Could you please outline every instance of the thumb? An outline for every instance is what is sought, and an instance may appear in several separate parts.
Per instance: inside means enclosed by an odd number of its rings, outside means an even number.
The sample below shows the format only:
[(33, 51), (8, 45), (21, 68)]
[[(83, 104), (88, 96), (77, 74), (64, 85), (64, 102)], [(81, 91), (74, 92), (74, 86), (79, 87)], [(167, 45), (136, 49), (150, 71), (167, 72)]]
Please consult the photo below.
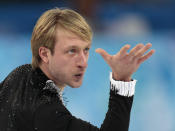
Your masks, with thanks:
[(95, 50), (95, 52), (100, 54), (104, 59), (106, 61), (108, 61), (110, 59), (111, 55), (110, 55), (103, 49), (99, 48)]

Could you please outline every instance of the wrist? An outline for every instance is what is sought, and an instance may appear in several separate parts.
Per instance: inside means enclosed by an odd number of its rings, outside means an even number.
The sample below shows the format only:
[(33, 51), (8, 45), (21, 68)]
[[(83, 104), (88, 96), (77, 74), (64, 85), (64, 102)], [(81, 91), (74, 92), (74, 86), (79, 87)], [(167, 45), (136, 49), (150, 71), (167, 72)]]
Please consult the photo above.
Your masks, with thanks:
[(117, 81), (121, 81), (128, 82), (132, 80), (131, 77), (121, 76), (117, 75), (116, 73), (112, 73), (112, 78)]
[(117, 94), (123, 96), (128, 96), (129, 97), (134, 95), (135, 91), (136, 80), (133, 80), (129, 82), (121, 81), (117, 81), (112, 78), (112, 72), (110, 72), (110, 86), (111, 90), (115, 92), (115, 94)]

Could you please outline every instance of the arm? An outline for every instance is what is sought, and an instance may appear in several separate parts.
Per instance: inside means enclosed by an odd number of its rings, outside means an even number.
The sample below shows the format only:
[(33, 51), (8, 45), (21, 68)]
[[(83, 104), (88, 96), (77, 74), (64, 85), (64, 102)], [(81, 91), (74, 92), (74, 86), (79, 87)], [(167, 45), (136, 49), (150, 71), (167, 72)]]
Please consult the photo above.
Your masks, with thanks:
[(39, 131), (127, 131), (129, 126), (129, 121), (131, 108), (133, 99), (133, 95), (129, 96), (122, 96), (118, 94), (117, 94), (116, 90), (113, 89), (115, 83), (111, 83), (110, 97), (109, 100), (108, 111), (106, 115), (105, 119), (100, 129), (89, 123), (75, 117), (71, 115), (67, 109), (60, 103), (46, 104), (42, 105), (36, 110), (34, 120), (34, 128), (35, 128)]
[[(60, 130), (61, 131), (75, 131), (73, 130), (80, 131), (100, 131), (98, 130), (105, 131), (116, 131), (127, 131), (129, 126), (129, 120), (130, 114), (133, 98), (134, 89), (135, 85), (135, 81), (131, 82), (128, 82), (128, 86), (126, 83), (125, 86), (125, 91), (122, 91), (122, 93), (120, 93), (120, 88), (123, 89), (119, 86), (123, 83), (113, 80), (112, 77), (112, 73), (110, 76), (111, 86), (109, 104), (107, 113), (104, 121), (100, 129), (90, 124), (71, 115), (67, 109), (60, 103), (54, 102), (56, 103), (48, 104), (50, 103), (42, 104), (35, 112), (34, 123), (34, 127), (39, 131), (50, 131), (48, 130), (56, 131)], [(118, 90), (119, 92), (116, 91)]]

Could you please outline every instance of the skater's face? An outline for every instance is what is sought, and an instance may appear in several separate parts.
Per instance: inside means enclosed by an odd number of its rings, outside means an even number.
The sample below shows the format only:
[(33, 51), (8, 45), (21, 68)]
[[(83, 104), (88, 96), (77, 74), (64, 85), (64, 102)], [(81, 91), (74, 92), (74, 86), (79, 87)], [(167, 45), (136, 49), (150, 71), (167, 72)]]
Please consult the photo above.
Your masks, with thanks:
[(71, 32), (67, 31), (62, 29), (63, 30), (58, 29), (56, 33), (56, 42), (53, 55), (50, 51), (51, 50), (48, 50), (47, 55), (47, 65), (48, 73), (51, 79), (59, 86), (63, 86), (68, 85), (74, 88), (79, 87), (82, 83), (84, 74), (86, 70), (88, 61), (89, 51), (91, 44), (83, 40), (76, 35)]

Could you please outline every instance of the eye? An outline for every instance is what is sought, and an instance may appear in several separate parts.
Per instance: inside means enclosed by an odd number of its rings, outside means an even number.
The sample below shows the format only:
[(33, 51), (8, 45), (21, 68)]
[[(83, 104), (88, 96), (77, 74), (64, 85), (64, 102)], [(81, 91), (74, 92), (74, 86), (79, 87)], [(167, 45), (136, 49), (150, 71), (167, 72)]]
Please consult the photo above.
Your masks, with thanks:
[(72, 54), (76, 53), (76, 49), (71, 49), (67, 52), (70, 54)]
[(90, 49), (91, 48), (85, 48), (84, 52), (85, 50), (85, 53), (88, 53)]

